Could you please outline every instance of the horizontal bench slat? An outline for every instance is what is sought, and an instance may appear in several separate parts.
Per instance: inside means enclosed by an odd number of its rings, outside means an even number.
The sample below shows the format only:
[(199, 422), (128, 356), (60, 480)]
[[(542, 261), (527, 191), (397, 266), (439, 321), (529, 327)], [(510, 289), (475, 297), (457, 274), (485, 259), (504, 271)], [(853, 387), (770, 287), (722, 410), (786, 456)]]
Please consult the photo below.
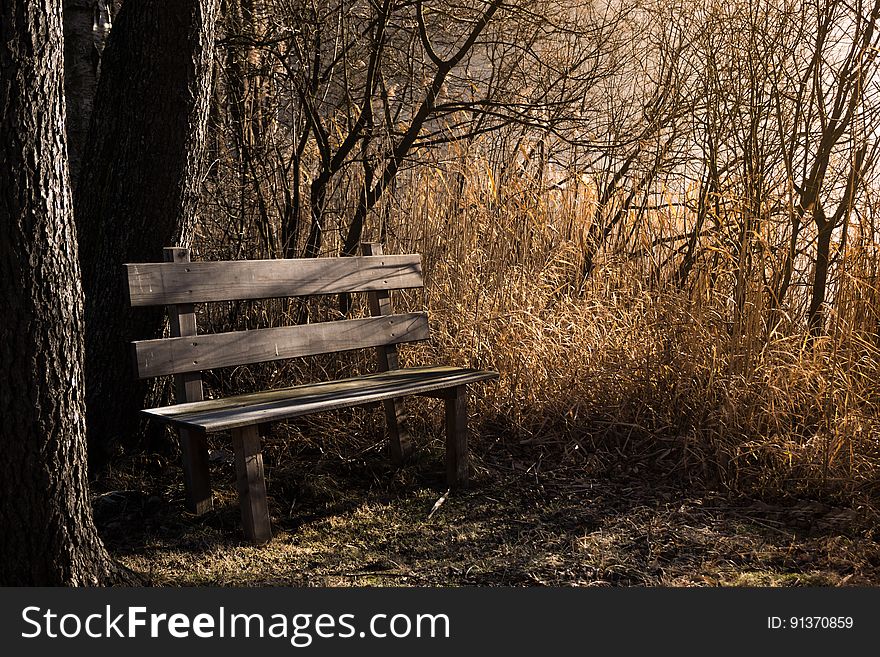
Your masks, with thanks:
[(427, 313), (413, 313), (224, 333), (137, 341), (133, 345), (138, 377), (145, 378), (305, 356), (428, 339), (429, 335)]
[(174, 405), (141, 411), (154, 419), (182, 427), (208, 432), (215, 432), (245, 426), (275, 421), (323, 411), (361, 405), (403, 396), (422, 394), (496, 378), (498, 374), (494, 372), (444, 366), (399, 369), (341, 380), (325, 382), (204, 401)]
[(417, 254), (402, 255), (236, 261), (219, 261), (176, 263), (148, 263), (126, 264), (131, 306), (142, 306), (288, 297), (411, 288), (422, 286), (421, 256)]

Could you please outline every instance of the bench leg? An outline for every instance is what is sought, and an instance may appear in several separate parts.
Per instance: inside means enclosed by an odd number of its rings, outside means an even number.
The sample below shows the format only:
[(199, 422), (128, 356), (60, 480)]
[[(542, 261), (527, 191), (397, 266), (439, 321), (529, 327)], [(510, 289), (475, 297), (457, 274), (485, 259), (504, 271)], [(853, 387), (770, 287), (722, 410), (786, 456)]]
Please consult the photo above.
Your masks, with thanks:
[(198, 515), (204, 514), (212, 509), (212, 500), (207, 443), (206, 435), (202, 432), (180, 429), (179, 434), (184, 475), (184, 482), (187, 510)]
[(468, 484), (468, 448), (467, 425), (467, 386), (459, 386), (448, 391), (445, 397), (447, 482), (450, 488), (465, 489)]
[(405, 416), (402, 399), (392, 399), (383, 401), (389, 440), (391, 462), (397, 467), (412, 456), (413, 447), (410, 435), (405, 425)]
[(256, 425), (232, 429), (232, 438), (235, 455), (235, 461), (237, 476), (237, 485), (242, 516), (242, 522), (246, 538), (255, 545), (264, 544), (272, 538), (268, 508), (264, 472), (259, 433)]

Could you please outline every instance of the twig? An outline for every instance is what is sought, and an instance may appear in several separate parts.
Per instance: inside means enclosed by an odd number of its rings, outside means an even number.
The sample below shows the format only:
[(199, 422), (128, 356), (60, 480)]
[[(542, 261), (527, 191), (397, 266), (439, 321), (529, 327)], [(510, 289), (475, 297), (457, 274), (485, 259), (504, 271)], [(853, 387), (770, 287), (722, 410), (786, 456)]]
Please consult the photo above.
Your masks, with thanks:
[(427, 517), (429, 521), (434, 514), (445, 502), (447, 500), (450, 493), (450, 489), (447, 490), (434, 504), (432, 508)]

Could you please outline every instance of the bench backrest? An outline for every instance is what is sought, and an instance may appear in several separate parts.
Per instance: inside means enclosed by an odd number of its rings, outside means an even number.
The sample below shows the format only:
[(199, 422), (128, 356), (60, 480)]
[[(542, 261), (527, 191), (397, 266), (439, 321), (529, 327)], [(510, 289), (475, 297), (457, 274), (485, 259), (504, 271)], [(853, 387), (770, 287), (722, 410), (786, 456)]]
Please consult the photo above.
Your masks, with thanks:
[[(126, 264), (131, 306), (168, 305), (172, 337), (132, 342), (137, 375), (140, 379), (172, 374), (178, 375), (178, 401), (194, 401), (202, 398), (200, 371), (215, 368), (255, 363), (376, 346), (382, 370), (397, 367), (395, 344), (429, 339), (427, 313), (391, 314), (389, 290), (422, 287), (421, 259), (419, 255), (383, 255), (379, 244), (363, 244), (362, 250), (366, 255), (357, 257), (235, 261), (189, 262), (189, 249), (165, 248), (165, 263)], [(194, 303), (321, 295), (353, 292), (368, 292), (372, 317), (213, 334), (197, 334)]]

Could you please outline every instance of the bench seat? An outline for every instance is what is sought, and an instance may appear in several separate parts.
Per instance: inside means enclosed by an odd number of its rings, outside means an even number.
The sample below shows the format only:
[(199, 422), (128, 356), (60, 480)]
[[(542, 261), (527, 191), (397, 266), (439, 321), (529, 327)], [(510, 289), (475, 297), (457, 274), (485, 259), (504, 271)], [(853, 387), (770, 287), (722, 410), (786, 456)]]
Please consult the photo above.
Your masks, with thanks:
[[(446, 366), (399, 368), (398, 345), (430, 339), (427, 312), (393, 313), (391, 301), (392, 290), (421, 288), (424, 284), (419, 254), (385, 255), (381, 244), (363, 243), (361, 256), (295, 259), (192, 262), (188, 248), (165, 248), (163, 262), (126, 264), (130, 300), (132, 307), (168, 306), (169, 336), (131, 342), (134, 370), (140, 379), (174, 375), (176, 405), (141, 410), (148, 418), (173, 426), (179, 435), (187, 510), (200, 515), (213, 509), (207, 434), (229, 430), (233, 449), (243, 528), (246, 538), (257, 546), (271, 540), (272, 534), (260, 438), (273, 422), (323, 411), (376, 403), (383, 405), (390, 461), (400, 467), (414, 451), (413, 439), (405, 425), (404, 398), (415, 394), (443, 399), (446, 441), (446, 481), (450, 489), (465, 489), (468, 484), (468, 385), (499, 378), (497, 372)], [(374, 349), (378, 373), (205, 400), (202, 371), (356, 350)], [(220, 302), (365, 293), (370, 316), (313, 322), (307, 315), (291, 323), (238, 331), (199, 333), (196, 305)], [(287, 314), (274, 319), (293, 320)]]
[(498, 377), (496, 372), (446, 366), (430, 366), (399, 369), (343, 379), (233, 396), (143, 410), (152, 419), (182, 428), (210, 433), (241, 427), (272, 422), (318, 412), (360, 405), (413, 395), (429, 395), (436, 392)]

